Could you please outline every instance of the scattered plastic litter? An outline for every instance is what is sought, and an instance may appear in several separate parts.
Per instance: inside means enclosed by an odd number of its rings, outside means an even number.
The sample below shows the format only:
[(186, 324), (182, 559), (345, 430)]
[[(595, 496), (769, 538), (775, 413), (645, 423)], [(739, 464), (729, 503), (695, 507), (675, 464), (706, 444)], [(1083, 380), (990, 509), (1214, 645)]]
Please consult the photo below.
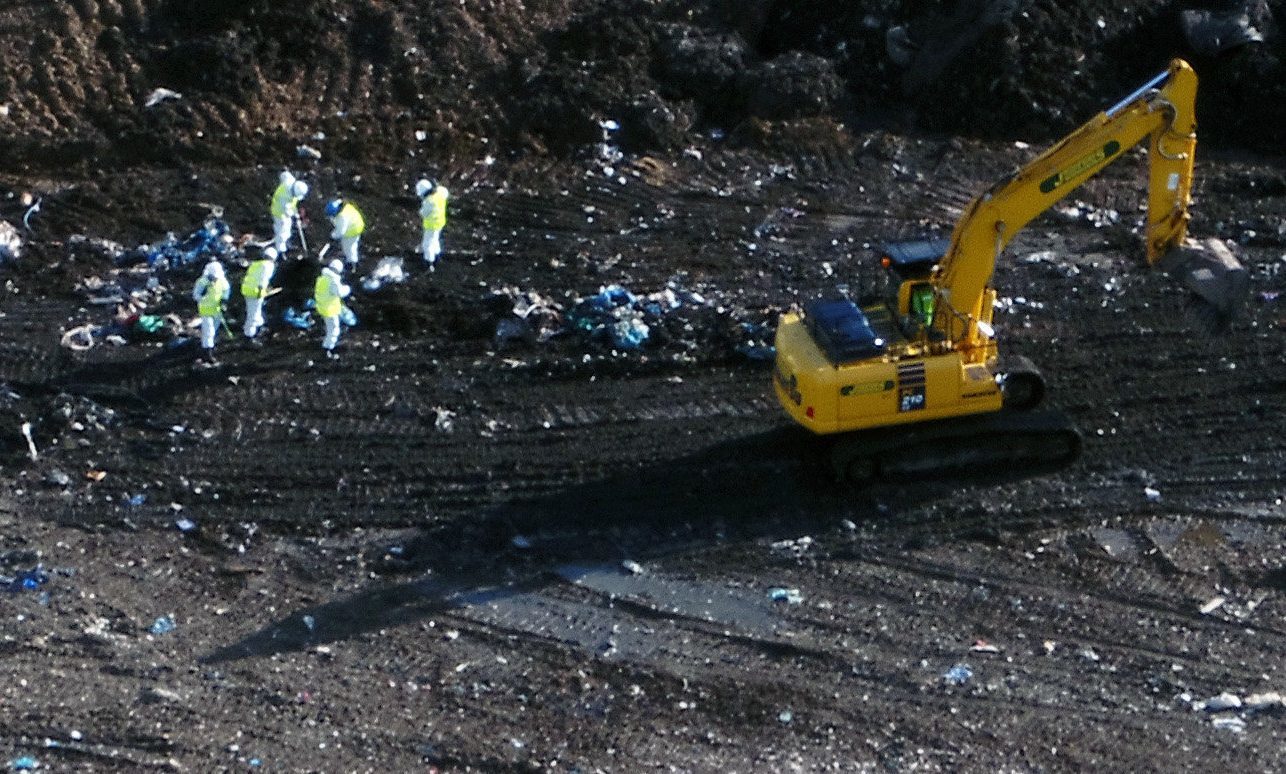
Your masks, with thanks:
[(197, 527), (196, 523), (189, 519), (185, 518), (181, 518), (175, 522), (175, 526), (182, 532), (189, 532), (195, 530)]
[(49, 576), (39, 564), (33, 569), (21, 572), (11, 578), (0, 575), (0, 587), (12, 592), (31, 591), (36, 590), (48, 582)]
[(971, 652), (993, 654), (998, 654), (1000, 651), (998, 647), (990, 643), (985, 640), (979, 639), (970, 648)]
[(1207, 615), (1213, 612), (1225, 604), (1227, 600), (1224, 596), (1216, 596), (1205, 603), (1200, 609), (1200, 614)]
[(38, 458), (38, 453), (32, 435), (32, 427), (30, 422), (23, 422), (20, 427), (21, 435), (25, 438), (28, 448), (28, 453), (31, 460), (35, 462)]
[(132, 507), (138, 507), (144, 505), (147, 501), (147, 495), (140, 493), (128, 496), (127, 501), (128, 505)]
[(626, 560), (622, 562), (622, 568), (628, 572), (635, 575), (640, 575), (645, 574), (645, 569), (637, 562), (630, 560)]
[(443, 407), (434, 407), (435, 416), (434, 426), (437, 431), (445, 433), (449, 433), (453, 431), (454, 427), (453, 421), (455, 413)]
[(1253, 2), (1219, 11), (1192, 9), (1181, 11), (1180, 22), (1187, 40), (1194, 50), (1202, 56), (1211, 57), (1223, 51), (1253, 43), (1263, 42), (1266, 38), (1263, 29), (1271, 29), (1271, 12), (1264, 12), (1264, 20), (1257, 19)]
[(302, 615), (302, 621), (309, 632), (314, 632), (316, 628), (316, 620), (314, 616), (310, 615)]
[(515, 535), (511, 541), (512, 545), (520, 549), (529, 549), (532, 545), (530, 540), (526, 537), (521, 535)]
[(778, 717), (778, 721), (783, 724), (788, 724), (792, 722), (793, 718), (793, 713), (788, 710), (784, 710), (779, 713)]
[(1148, 502), (1160, 502), (1161, 498), (1161, 492), (1153, 487), (1144, 487), (1144, 493), (1145, 497)]
[(386, 256), (380, 260), (373, 272), (361, 281), (362, 288), (372, 293), (387, 284), (403, 283), (405, 278), (403, 258), (395, 256)]
[(301, 145), (296, 148), (297, 156), (304, 159), (319, 160), (322, 158), (322, 154), (319, 150), (307, 145)]
[(22, 240), (17, 229), (12, 224), (0, 219), (0, 264), (10, 261), (17, 261), (20, 257), (22, 246)]
[(154, 635), (164, 635), (172, 632), (177, 629), (177, 624), (172, 617), (167, 615), (158, 618), (154, 621), (149, 630)]
[(287, 307), (282, 314), (282, 320), (287, 324), (302, 330), (308, 330), (315, 324), (309, 311), (300, 312), (293, 307)]
[(784, 602), (790, 605), (797, 605), (803, 602), (803, 597), (798, 589), (790, 589), (782, 587), (776, 587), (769, 589), (768, 594), (769, 599), (775, 602)]
[(955, 665), (942, 675), (942, 679), (948, 684), (958, 686), (966, 684), (973, 676), (973, 670), (968, 664), (960, 663)]
[(154, 272), (162, 273), (196, 264), (203, 265), (209, 261), (216, 259), (228, 261), (236, 257), (237, 253), (229, 227), (224, 221), (216, 217), (206, 219), (203, 226), (180, 240), (172, 233), (158, 244), (141, 246), (138, 251), (126, 253), (121, 260), (129, 263), (138, 252), (142, 254), (143, 259)]
[(1244, 733), (1246, 726), (1245, 721), (1238, 717), (1232, 716), (1217, 717), (1212, 719), (1212, 725), (1216, 728), (1230, 731), (1234, 733)]
[(41, 766), (37, 759), (31, 756), (21, 756), (10, 761), (9, 766), (12, 771), (29, 771), (38, 769)]
[(173, 90), (162, 87), (158, 87), (151, 92), (145, 102), (144, 107), (149, 108), (168, 100), (178, 100), (182, 99), (182, 94)]
[(1224, 692), (1216, 696), (1201, 702), (1198, 702), (1193, 706), (1197, 709), (1212, 712), (1222, 712), (1230, 710), (1240, 709), (1243, 705), (1242, 699), (1236, 694), (1229, 692)]

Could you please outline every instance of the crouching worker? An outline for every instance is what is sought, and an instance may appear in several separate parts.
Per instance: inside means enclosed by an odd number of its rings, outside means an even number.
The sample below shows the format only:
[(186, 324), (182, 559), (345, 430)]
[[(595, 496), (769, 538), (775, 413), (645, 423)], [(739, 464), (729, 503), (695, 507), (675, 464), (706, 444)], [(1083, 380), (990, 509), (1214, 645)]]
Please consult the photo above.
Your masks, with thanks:
[(336, 259), (323, 268), (314, 285), (314, 299), (316, 311), (323, 319), (325, 330), (322, 346), (328, 358), (333, 359), (337, 357), (334, 351), (340, 335), (340, 317), (343, 310), (343, 301), (350, 293), (350, 287), (343, 282), (341, 277), (344, 266), (342, 260)]
[(212, 260), (207, 265), (194, 287), (192, 297), (197, 302), (200, 319), (200, 327), (202, 351), (200, 359), (210, 366), (216, 364), (213, 352), (217, 330), (223, 323), (223, 306), (230, 294), (230, 287), (221, 264)]
[(252, 262), (248, 268), (241, 284), (241, 291), (245, 301), (246, 313), (242, 332), (253, 345), (261, 344), (255, 337), (264, 324), (263, 306), (269, 292), (269, 286), (276, 269), (276, 262), (279, 255), (277, 248), (271, 246), (264, 248), (259, 259)]

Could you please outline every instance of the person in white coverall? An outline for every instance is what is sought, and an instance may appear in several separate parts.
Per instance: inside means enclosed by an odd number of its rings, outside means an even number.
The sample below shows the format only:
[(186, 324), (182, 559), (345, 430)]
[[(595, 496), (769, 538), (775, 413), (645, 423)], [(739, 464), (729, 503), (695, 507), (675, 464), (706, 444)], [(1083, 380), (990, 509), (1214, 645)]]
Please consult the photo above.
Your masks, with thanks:
[(202, 274), (194, 286), (192, 297), (197, 302), (200, 319), (202, 358), (209, 364), (215, 364), (213, 352), (217, 330), (223, 321), (223, 306), (230, 294), (230, 286), (220, 262), (212, 260), (206, 265)]
[(432, 271), (441, 252), (440, 235), (447, 222), (447, 202), (449, 194), (444, 186), (422, 178), (415, 186), (416, 193), (422, 200), (419, 212), (423, 229), (421, 248), (423, 259)]
[(326, 205), (326, 215), (331, 218), (333, 228), (331, 239), (339, 240), (344, 260), (350, 268), (357, 265), (359, 258), (358, 249), (361, 236), (364, 232), (365, 222), (361, 212), (350, 202), (336, 198)]
[(276, 266), (278, 252), (274, 247), (268, 246), (262, 252), (261, 257), (250, 264), (242, 281), (241, 290), (245, 302), (246, 312), (243, 328), (244, 335), (253, 343), (258, 344), (255, 337), (260, 329), (264, 326), (263, 307)]
[(336, 357), (334, 350), (337, 345), (340, 333), (340, 318), (343, 308), (343, 301), (351, 292), (350, 287), (343, 282), (341, 276), (345, 264), (336, 258), (323, 268), (314, 285), (314, 300), (316, 311), (323, 319), (325, 330), (322, 346), (328, 358)]
[(279, 177), (279, 185), (271, 196), (270, 211), (274, 226), (274, 236), (273, 245), (280, 255), (285, 255), (295, 222), (298, 217), (298, 202), (307, 195), (309, 189), (306, 183), (297, 179), (288, 171), (283, 171)]

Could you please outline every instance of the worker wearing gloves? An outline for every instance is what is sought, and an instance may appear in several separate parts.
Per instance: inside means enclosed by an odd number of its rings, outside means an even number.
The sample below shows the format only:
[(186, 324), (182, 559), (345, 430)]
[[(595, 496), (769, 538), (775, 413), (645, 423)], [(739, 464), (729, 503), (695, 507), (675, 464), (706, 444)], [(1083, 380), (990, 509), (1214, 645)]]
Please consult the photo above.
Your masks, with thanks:
[(337, 357), (334, 351), (340, 335), (340, 317), (343, 310), (343, 301), (350, 293), (350, 287), (343, 282), (341, 276), (345, 264), (336, 258), (323, 268), (314, 285), (314, 301), (316, 310), (323, 320), (325, 329), (322, 345), (327, 357), (333, 359)]
[(276, 266), (279, 255), (277, 248), (270, 246), (263, 249), (259, 259), (252, 262), (248, 268), (241, 285), (241, 291), (245, 301), (246, 313), (243, 328), (244, 335), (255, 345), (261, 344), (255, 337), (260, 329), (264, 326), (263, 307)]
[(217, 261), (213, 260), (208, 263), (193, 289), (192, 297), (197, 302), (200, 324), (202, 354), (200, 358), (210, 365), (216, 364), (213, 354), (217, 330), (223, 323), (223, 305), (230, 295), (230, 286), (226, 278), (223, 266)]
[(427, 179), (422, 179), (416, 183), (415, 192), (422, 200), (419, 212), (422, 221), (423, 233), (421, 248), (423, 259), (432, 271), (441, 252), (440, 235), (447, 222), (447, 210), (448, 190), (443, 186)]
[(288, 171), (283, 171), (279, 177), (279, 185), (272, 195), (270, 209), (274, 225), (274, 236), (273, 245), (280, 255), (285, 255), (291, 234), (298, 217), (298, 202), (307, 195), (309, 189), (306, 183), (297, 179)]
[(334, 199), (326, 205), (326, 213), (331, 219), (333, 228), (331, 238), (339, 241), (344, 260), (349, 267), (355, 267), (359, 259), (358, 252), (359, 242), (365, 227), (364, 219), (361, 213), (353, 204), (342, 199)]

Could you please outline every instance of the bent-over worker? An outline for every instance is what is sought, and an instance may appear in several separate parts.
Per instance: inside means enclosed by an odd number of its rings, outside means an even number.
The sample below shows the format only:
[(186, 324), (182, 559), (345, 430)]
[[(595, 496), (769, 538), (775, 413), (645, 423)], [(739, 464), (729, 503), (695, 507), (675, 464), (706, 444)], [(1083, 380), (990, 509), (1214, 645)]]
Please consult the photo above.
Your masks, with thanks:
[(273, 245), (281, 256), (285, 254), (292, 231), (298, 218), (298, 202), (307, 195), (309, 189), (306, 183), (297, 179), (288, 171), (283, 171), (279, 177), (279, 185), (271, 197), (270, 210), (274, 225), (274, 236)]
[(364, 232), (365, 222), (361, 212), (350, 202), (340, 199), (334, 199), (326, 206), (326, 214), (331, 218), (333, 227), (331, 238), (339, 241), (344, 260), (350, 267), (355, 267), (359, 261), (358, 249), (361, 236)]

